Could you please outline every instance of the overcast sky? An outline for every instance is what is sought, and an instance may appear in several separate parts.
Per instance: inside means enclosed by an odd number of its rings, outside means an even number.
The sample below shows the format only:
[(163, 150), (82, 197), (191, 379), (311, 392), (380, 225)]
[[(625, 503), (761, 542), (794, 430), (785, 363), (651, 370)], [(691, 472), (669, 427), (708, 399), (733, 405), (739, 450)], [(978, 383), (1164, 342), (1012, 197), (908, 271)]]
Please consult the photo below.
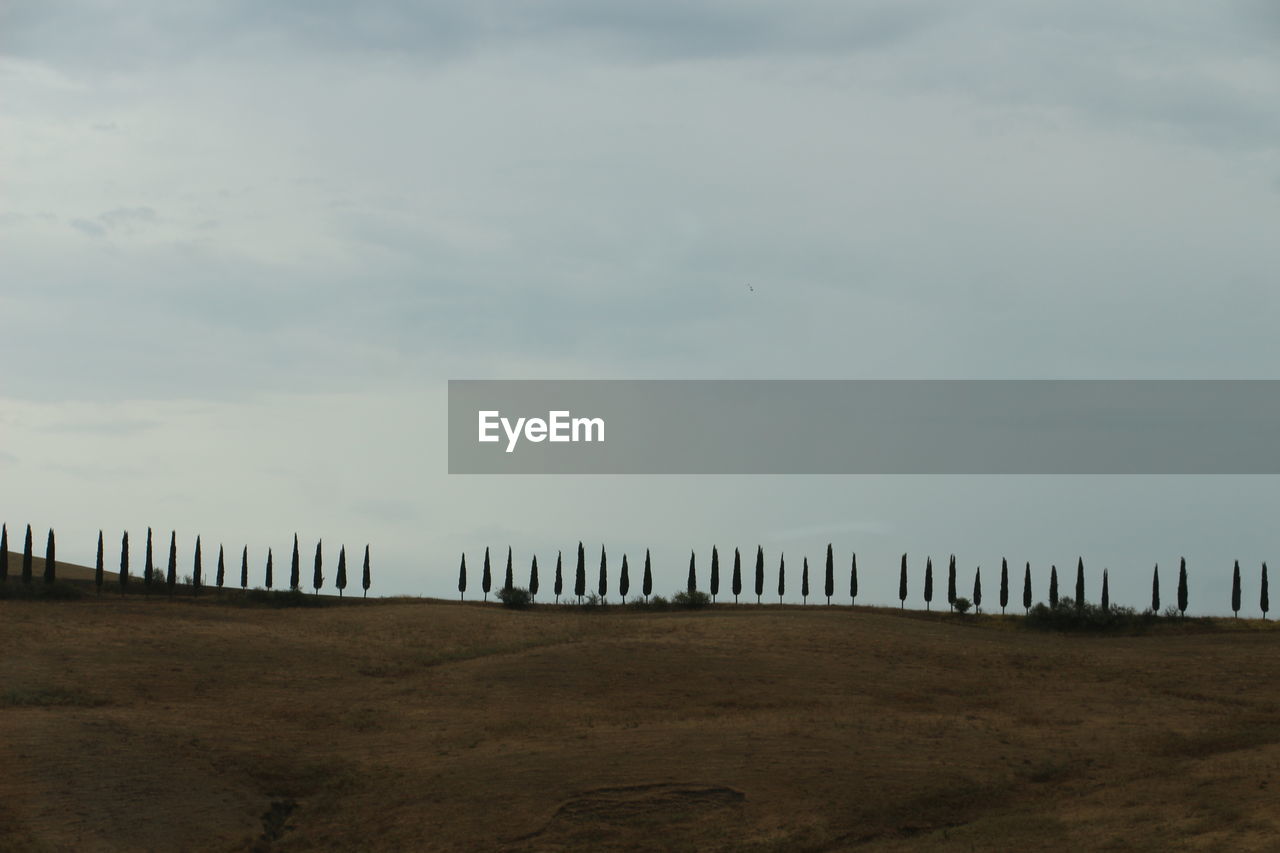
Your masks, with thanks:
[(98, 531), (177, 530), (180, 541), (248, 545), (257, 582), (266, 549), (324, 538), (331, 577), (336, 546), (373, 544), (375, 592), (452, 596), (463, 550), (476, 578), (484, 547), (513, 548), (522, 577), (536, 552), (548, 584), (557, 549), (609, 546), (612, 565), (652, 547), (659, 590), (681, 587), (692, 547), (704, 571), (711, 546), (767, 549), (770, 584), (782, 549), (794, 584), (802, 557), (858, 550), (866, 601), (895, 600), (898, 555), (911, 553), (915, 604), (924, 557), (955, 553), (967, 576), (981, 563), (990, 602), (1001, 556), (1032, 564), (1041, 598), (1049, 563), (1068, 568), (1083, 554), (1095, 599), (1098, 572), (1110, 566), (1114, 600), (1143, 604), (1157, 560), (1171, 601), (1178, 555), (1191, 562), (1193, 610), (1225, 612), (1232, 559), (1246, 570), (1246, 612), (1256, 613), (1258, 562), (1279, 557), (1277, 478), (788, 477), (449, 477), (445, 472), (445, 381), (455, 378), (1276, 378), (1280, 251), (1280, 13), (1271, 2), (932, 1), (674, 2), (159, 2), (155, 0), (13, 0), (0, 9), (0, 519), (59, 530), (59, 556), (90, 563)]

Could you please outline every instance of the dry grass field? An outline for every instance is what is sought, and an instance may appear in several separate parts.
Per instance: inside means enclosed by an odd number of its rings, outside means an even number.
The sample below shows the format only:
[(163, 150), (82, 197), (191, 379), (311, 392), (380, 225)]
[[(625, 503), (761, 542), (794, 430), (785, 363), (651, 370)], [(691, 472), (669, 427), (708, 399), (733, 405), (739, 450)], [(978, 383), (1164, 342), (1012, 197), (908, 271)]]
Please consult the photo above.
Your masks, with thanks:
[(1128, 637), (1068, 636), (1026, 631), (996, 617), (962, 620), (842, 607), (721, 607), (701, 612), (506, 611), (496, 607), (419, 601), (308, 609), (275, 609), (106, 595), (79, 601), (0, 601), (0, 850), (371, 850), (743, 850), (1276, 850), (1280, 839), (1280, 634), (1259, 624)]

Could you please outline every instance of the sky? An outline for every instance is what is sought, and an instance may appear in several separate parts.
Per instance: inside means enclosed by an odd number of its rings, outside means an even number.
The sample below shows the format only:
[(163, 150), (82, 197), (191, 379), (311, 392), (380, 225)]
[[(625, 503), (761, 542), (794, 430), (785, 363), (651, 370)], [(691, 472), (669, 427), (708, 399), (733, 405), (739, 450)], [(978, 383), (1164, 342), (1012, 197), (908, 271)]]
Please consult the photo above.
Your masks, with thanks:
[(1157, 562), (1169, 601), (1179, 556), (1190, 564), (1192, 612), (1226, 613), (1232, 561), (1242, 561), (1246, 615), (1256, 615), (1258, 564), (1279, 557), (1276, 477), (448, 476), (445, 401), (447, 379), (1276, 378), (1280, 253), (1280, 11), (1264, 0), (1222, 2), (802, 0), (786, 4), (705, 0), (371, 3), (115, 0), (12, 0), (0, 9), (0, 521), (57, 530), (60, 558), (91, 563), (98, 531), (177, 530), (181, 548), (248, 547), (256, 578), (267, 551), (324, 540), (330, 578), (337, 547), (372, 551), (375, 594), (455, 596), (459, 555), (466, 553), (475, 596), (484, 547), (514, 552), (519, 578), (537, 554), (546, 588), (557, 550), (608, 548), (612, 567), (651, 548), (658, 591), (681, 588), (693, 549), (704, 572), (712, 550), (765, 548), (770, 580), (784, 551), (793, 588), (806, 554), (817, 571), (829, 540), (845, 566), (856, 550), (864, 603), (896, 603), (898, 558), (908, 552), (916, 607), (925, 556), (957, 555), (963, 579), (981, 565), (990, 602), (1001, 557), (1031, 564), (1043, 599), (1049, 566), (1086, 565), (1090, 599), (1108, 567), (1113, 601), (1142, 606)]

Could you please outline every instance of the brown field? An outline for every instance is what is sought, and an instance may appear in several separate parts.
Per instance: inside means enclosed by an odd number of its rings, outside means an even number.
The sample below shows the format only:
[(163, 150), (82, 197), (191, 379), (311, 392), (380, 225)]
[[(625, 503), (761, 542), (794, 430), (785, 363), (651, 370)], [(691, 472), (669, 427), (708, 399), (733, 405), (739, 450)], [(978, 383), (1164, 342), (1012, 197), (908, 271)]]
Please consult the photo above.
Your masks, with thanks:
[(105, 595), (78, 602), (0, 601), (0, 850), (502, 850), (1227, 850), (1276, 850), (1280, 831), (1280, 634), (1259, 623), (1132, 637), (1063, 636), (1026, 631), (996, 617), (964, 621), (858, 608), (721, 606), (708, 613), (524, 611), (426, 601), (283, 610)]

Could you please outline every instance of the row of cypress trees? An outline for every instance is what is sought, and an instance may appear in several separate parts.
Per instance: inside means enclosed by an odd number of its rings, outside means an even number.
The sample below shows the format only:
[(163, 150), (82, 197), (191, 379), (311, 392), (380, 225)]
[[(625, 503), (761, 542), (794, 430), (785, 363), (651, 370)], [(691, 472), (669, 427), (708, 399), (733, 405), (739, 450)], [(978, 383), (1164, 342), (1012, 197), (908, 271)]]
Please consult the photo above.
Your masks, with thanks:
[[(588, 594), (584, 546), (579, 541), (572, 594), (580, 601)], [(830, 542), (827, 547), (823, 590), (828, 606), (835, 593), (835, 572), (833, 548)], [(1184, 557), (1180, 562), (1176, 609), (1185, 616), (1189, 595), (1186, 562)], [(764, 594), (765, 576), (763, 547), (758, 545), (755, 562), (754, 591), (759, 605)], [(743, 590), (742, 563), (740, 550), (735, 548), (730, 588), (736, 604)], [(1084, 559), (1078, 558), (1073, 607), (1084, 608), (1086, 601)], [(604, 601), (609, 589), (606, 550), (602, 545), (595, 593)], [(710, 592), (713, 602), (720, 592), (721, 581), (718, 548), (713, 545), (710, 570)], [(953, 609), (958, 598), (956, 557), (952, 554), (948, 564), (947, 603)], [(1010, 601), (1008, 560), (1002, 559), (998, 600), (1003, 614)], [(931, 609), (934, 593), (932, 558), (928, 557), (925, 564), (923, 596), (927, 609)], [(1024, 573), (1022, 595), (1023, 610), (1028, 612), (1034, 603), (1031, 566), (1027, 561)], [(1266, 562), (1261, 567), (1259, 603), (1264, 619), (1269, 611), (1269, 590)], [(485, 598), (493, 588), (490, 552), (486, 546), (480, 586)], [(624, 601), (630, 591), (629, 560), (624, 553), (618, 579), (618, 592)], [(903, 609), (908, 595), (908, 569), (907, 554), (901, 557), (898, 596)], [(556, 603), (564, 593), (563, 553), (558, 551), (553, 588)], [(1233, 613), (1238, 616), (1241, 599), (1240, 563), (1235, 562), (1231, 601)], [(653, 588), (650, 553), (646, 548), (641, 592), (647, 602)], [(1048, 594), (1050, 607), (1058, 607), (1060, 602), (1057, 565), (1051, 565)], [(848, 594), (855, 605), (858, 592), (857, 555), (851, 557)], [(531, 562), (528, 590), (535, 600), (540, 588), (538, 564), (535, 555)], [(780, 554), (777, 576), (777, 593), (781, 602), (786, 592), (785, 554)], [(1153, 572), (1151, 610), (1158, 613), (1161, 605), (1158, 563)], [(509, 546), (502, 590), (509, 590), (515, 586), (512, 551)], [(469, 583), (465, 552), (459, 566), (458, 587), (460, 598), (464, 598)], [(802, 602), (806, 603), (810, 594), (809, 565), (806, 556), (802, 562), (801, 585)], [(1109, 570), (1103, 569), (1100, 604), (1104, 611), (1110, 610)], [(982, 602), (981, 566), (975, 572), (971, 602), (980, 610)], [(687, 582), (688, 593), (697, 590), (696, 553), (691, 551)]]
[[(154, 561), (152, 528), (148, 528), (142, 582), (148, 593), (153, 585), (165, 583), (171, 596), (177, 584), (177, 550), (176, 531), (171, 532), (167, 569), (163, 574)], [(128, 530), (122, 533), (119, 569), (117, 580), (122, 595), (130, 583), (130, 548)], [(204, 586), (202, 548), (201, 538), (197, 535), (190, 583), (193, 595), (198, 595)], [(56, 581), (55, 538), (54, 530), (49, 530), (46, 551), (44, 581), (51, 584)], [(288, 589), (301, 590), (301, 564), (298, 538), (295, 533)], [(30, 583), (32, 574), (32, 529), (27, 525), (21, 573), (22, 583)], [(0, 584), (8, 579), (9, 551), (7, 525), (0, 525)], [(94, 582), (100, 594), (104, 583), (104, 534), (100, 530), (97, 545)], [(317, 543), (313, 567), (312, 586), (317, 594), (324, 584), (322, 542)], [(340, 549), (335, 585), (341, 596), (348, 584), (346, 555), (344, 546)], [(215, 581), (216, 588), (223, 588), (226, 574), (225, 550), (219, 545)], [(371, 584), (370, 551), (366, 544), (362, 575), (362, 588), (366, 597)], [(248, 548), (244, 546), (240, 570), (240, 587), (247, 590), (249, 582)], [(273, 554), (269, 548), (266, 563), (264, 585), (269, 590), (273, 588)]]

